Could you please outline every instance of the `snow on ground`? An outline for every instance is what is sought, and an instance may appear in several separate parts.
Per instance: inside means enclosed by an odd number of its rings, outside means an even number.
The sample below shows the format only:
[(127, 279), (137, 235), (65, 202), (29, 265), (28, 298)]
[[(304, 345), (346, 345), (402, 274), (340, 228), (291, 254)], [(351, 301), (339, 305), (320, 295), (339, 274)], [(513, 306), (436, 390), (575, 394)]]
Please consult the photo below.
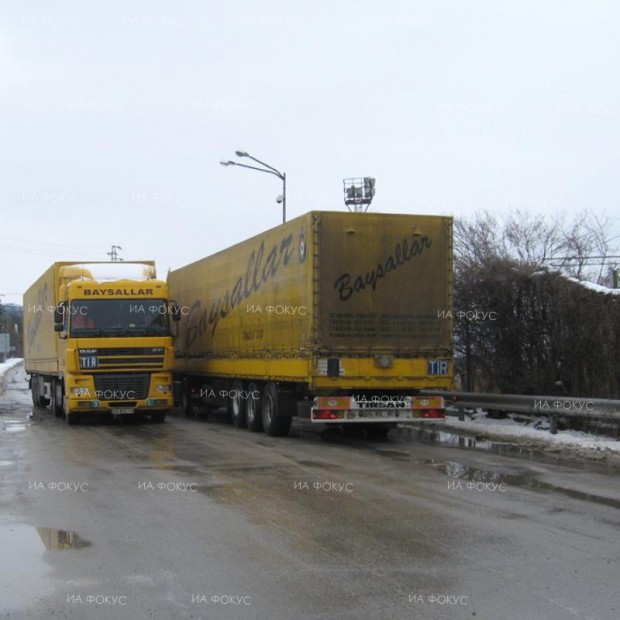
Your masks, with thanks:
[(6, 362), (0, 363), (0, 394), (2, 394), (3, 390), (4, 383), (3, 379), (4, 375), (8, 372), (8, 370), (14, 367), (23, 362), (23, 358), (9, 358)]
[(17, 365), (22, 362), (23, 362), (23, 358), (10, 358), (5, 362), (0, 364), (0, 376), (2, 376), (11, 368)]
[(485, 411), (479, 411), (463, 422), (452, 416), (446, 418), (446, 423), (440, 427), (450, 431), (459, 431), (488, 439), (516, 444), (542, 450), (546, 452), (569, 456), (575, 456), (598, 460), (608, 460), (620, 464), (620, 441), (613, 438), (571, 430), (559, 430), (555, 436), (550, 433), (548, 420), (543, 417), (531, 417), (528, 422), (520, 422), (509, 416), (505, 419), (493, 419), (488, 417)]

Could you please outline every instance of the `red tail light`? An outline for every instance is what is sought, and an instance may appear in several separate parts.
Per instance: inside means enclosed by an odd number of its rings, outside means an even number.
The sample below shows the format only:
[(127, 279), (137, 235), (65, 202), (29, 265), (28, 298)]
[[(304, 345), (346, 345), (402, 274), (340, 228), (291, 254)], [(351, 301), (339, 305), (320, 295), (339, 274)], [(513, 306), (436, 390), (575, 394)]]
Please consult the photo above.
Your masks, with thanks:
[(312, 414), (313, 419), (339, 419), (341, 416), (336, 412), (328, 410), (315, 410)]

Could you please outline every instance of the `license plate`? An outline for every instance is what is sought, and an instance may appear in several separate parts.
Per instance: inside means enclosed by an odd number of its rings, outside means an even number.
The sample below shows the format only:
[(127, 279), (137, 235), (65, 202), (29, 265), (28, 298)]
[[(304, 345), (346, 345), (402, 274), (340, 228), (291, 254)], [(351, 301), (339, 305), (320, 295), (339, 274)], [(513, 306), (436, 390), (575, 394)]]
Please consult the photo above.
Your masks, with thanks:
[(115, 414), (132, 414), (134, 413), (134, 409), (132, 408), (112, 408), (111, 411)]

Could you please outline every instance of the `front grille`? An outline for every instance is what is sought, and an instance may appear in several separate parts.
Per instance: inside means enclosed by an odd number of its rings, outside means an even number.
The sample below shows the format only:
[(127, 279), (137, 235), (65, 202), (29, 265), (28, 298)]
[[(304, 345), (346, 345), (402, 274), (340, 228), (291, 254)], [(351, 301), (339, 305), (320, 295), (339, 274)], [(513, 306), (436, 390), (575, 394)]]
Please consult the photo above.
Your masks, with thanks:
[(144, 399), (148, 396), (149, 382), (149, 374), (141, 373), (129, 373), (115, 374), (99, 373), (93, 375), (97, 397), (103, 400), (137, 400)]
[(97, 348), (98, 355), (103, 356), (117, 356), (130, 355), (151, 356), (157, 354), (164, 354), (164, 347), (142, 347), (138, 348), (130, 347), (124, 347), (122, 348)]
[(133, 366), (162, 368), (163, 363), (163, 356), (159, 357), (99, 357), (99, 368), (108, 367), (122, 367)]

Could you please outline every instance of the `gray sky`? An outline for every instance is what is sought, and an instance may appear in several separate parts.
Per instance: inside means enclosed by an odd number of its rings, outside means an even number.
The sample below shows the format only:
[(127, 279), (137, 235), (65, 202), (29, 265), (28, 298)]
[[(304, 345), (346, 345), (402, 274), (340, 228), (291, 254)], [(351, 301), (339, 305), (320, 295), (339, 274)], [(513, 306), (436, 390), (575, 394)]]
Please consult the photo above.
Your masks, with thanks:
[[(620, 6), (617, 2), (409, 0), (343, 2), (274, 0), (224, 2), (209, 0), (107, 2), (0, 1), (0, 204), (0, 300), (21, 303), (20, 294), (55, 260), (106, 260), (111, 244), (121, 245), (124, 260), (155, 258), (160, 275), (281, 223), (280, 180), (270, 175), (217, 164), (242, 149), (287, 173), (289, 219), (311, 210), (343, 210), (342, 178), (369, 175), (378, 179), (373, 211), (464, 216), (484, 208), (502, 214), (519, 207), (538, 213), (576, 213), (586, 208), (616, 218), (619, 195), (620, 59)], [(610, 232), (620, 236), (620, 222)]]

